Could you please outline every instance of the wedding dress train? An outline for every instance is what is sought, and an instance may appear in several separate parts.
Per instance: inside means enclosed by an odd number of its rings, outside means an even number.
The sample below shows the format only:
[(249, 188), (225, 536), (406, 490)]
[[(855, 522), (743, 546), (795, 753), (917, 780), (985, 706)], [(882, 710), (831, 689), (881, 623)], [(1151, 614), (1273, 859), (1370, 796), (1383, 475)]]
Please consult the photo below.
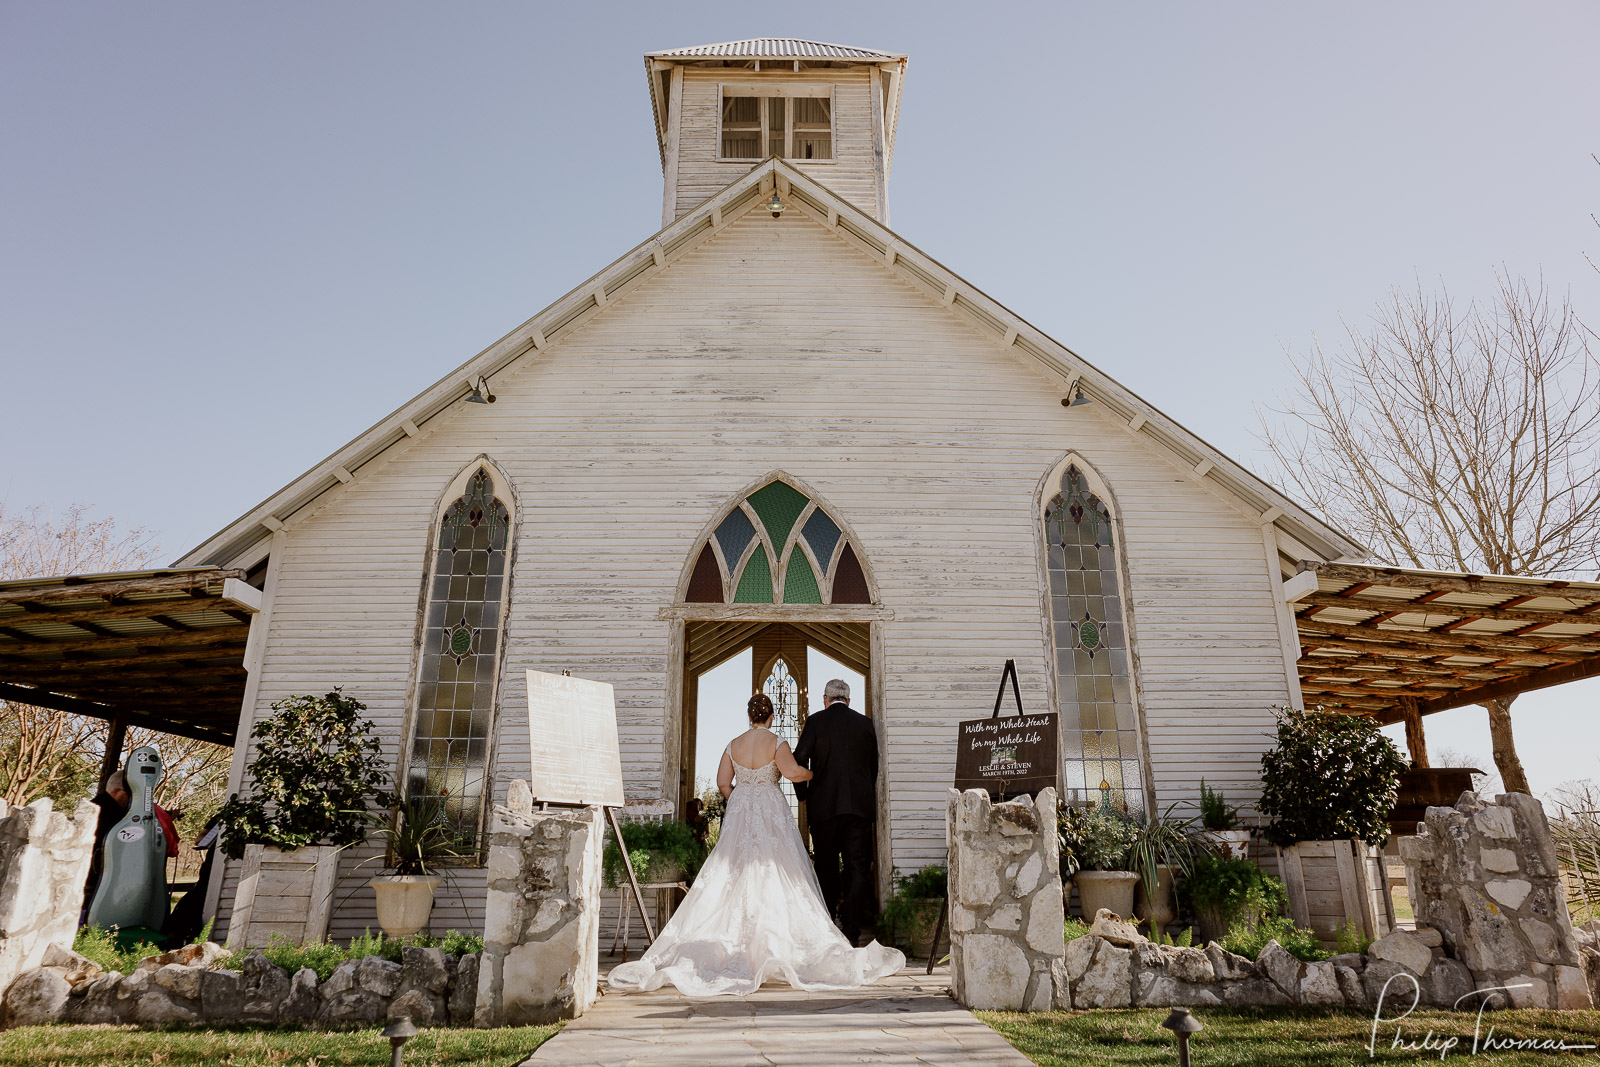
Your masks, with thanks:
[(802, 991), (851, 989), (894, 973), (906, 964), (902, 952), (873, 943), (856, 950), (829, 919), (811, 863), (779, 784), (780, 774), (775, 760), (757, 769), (733, 763), (737, 783), (728, 801), (717, 842), (677, 911), (641, 959), (616, 966), (607, 979), (613, 989), (627, 991), (655, 990), (670, 982), (685, 996), (747, 995), (775, 977)]

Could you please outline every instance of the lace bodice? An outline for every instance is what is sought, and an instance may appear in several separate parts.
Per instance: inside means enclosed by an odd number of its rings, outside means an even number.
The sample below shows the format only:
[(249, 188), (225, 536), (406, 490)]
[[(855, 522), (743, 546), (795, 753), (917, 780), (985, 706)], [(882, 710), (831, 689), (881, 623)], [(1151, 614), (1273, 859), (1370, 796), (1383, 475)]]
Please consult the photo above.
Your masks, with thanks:
[(758, 768), (745, 767), (732, 757), (731, 748), (728, 754), (735, 771), (735, 786), (758, 785), (776, 786), (781, 777), (775, 758)]

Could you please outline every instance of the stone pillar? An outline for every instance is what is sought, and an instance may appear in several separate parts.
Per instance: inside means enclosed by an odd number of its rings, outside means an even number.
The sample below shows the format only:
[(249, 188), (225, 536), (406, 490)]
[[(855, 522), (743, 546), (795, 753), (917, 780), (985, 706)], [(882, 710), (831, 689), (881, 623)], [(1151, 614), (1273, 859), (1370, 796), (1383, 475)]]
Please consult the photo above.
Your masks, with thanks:
[(1560, 878), (1555, 848), (1542, 806), (1533, 797), (1518, 793), (1499, 795), (1491, 805), (1469, 790), (1451, 807), (1428, 807), (1421, 833), (1400, 839), (1400, 853), (1406, 864), (1408, 887), (1419, 927), (1434, 927), (1442, 936), (1444, 950), (1467, 965), (1477, 989), (1513, 986), (1505, 994), (1516, 1007), (1574, 1009), (1593, 1006)]
[(474, 1024), (479, 1027), (537, 1024), (578, 1017), (586, 1011), (597, 995), (599, 971), (599, 894), (605, 818), (599, 807), (534, 812), (527, 782), (511, 781), (507, 806), (494, 808), (487, 867), (488, 885), (483, 953), (480, 960)]
[(53, 811), (51, 801), (43, 798), (27, 806), (10, 808), (0, 800), (0, 993), (22, 972), (39, 966), (50, 943), (71, 947), (83, 904), (84, 884), (90, 865), (99, 810), (90, 800), (81, 801), (72, 816)]
[(1041, 790), (1037, 800), (1027, 797), (994, 804), (985, 790), (947, 791), (948, 865), (952, 987), (956, 1001), (976, 1009), (1038, 1011), (1069, 1006), (1065, 967), (1064, 914), (1056, 822), (1056, 795), (1054, 789)]

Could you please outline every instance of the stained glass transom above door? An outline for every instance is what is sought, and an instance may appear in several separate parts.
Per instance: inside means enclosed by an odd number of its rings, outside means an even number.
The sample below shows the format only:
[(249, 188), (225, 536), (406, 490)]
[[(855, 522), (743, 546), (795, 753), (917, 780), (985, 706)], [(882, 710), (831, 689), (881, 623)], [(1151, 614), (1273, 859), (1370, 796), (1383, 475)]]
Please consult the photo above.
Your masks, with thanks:
[(774, 479), (748, 494), (733, 507), (698, 548), (685, 597), (688, 603), (769, 604), (871, 604), (870, 586), (861, 559), (840, 526), (821, 505), (786, 480)]

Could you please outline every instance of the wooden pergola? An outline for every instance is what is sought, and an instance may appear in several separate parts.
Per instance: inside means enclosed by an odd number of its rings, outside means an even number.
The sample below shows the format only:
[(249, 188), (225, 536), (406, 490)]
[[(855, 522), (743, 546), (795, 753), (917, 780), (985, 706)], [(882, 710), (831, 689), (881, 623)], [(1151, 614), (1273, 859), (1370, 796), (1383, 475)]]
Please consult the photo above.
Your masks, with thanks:
[(130, 725), (231, 746), (234, 742), (246, 678), (244, 656), (251, 618), (260, 608), (260, 592), (244, 580), (244, 571), (201, 567), (18, 580), (0, 583), (0, 699), (105, 719), (113, 725), (103, 767), (108, 771), (119, 763), (124, 734)]
[(1422, 716), (1600, 675), (1600, 583), (1462, 574), (1338, 563), (1315, 563), (1287, 582), (1300, 643), (1299, 675), (1305, 703), (1367, 714), (1385, 724), (1404, 722), (1413, 759), (1427, 766)]

